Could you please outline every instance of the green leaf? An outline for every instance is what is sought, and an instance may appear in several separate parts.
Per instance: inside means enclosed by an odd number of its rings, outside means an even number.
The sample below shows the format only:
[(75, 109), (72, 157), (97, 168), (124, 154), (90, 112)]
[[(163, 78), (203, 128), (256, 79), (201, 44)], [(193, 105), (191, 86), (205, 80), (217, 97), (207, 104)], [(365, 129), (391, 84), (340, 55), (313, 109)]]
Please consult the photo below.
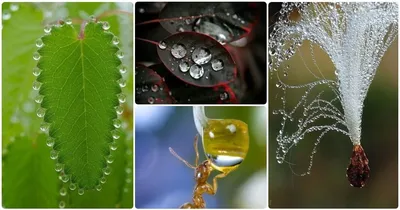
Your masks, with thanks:
[(119, 104), (117, 96), (121, 91), (117, 81), (121, 78), (118, 67), (122, 63), (116, 54), (119, 49), (112, 42), (113, 34), (102, 29), (103, 23), (89, 22), (84, 29), (83, 37), (72, 25), (55, 26), (51, 27), (51, 33), (42, 37), (44, 46), (38, 50), (41, 57), (37, 65), (42, 71), (36, 81), (42, 83), (39, 93), (44, 96), (41, 106), (46, 112), (43, 121), (50, 123), (49, 136), (54, 139), (53, 154), (58, 154), (58, 162), (64, 164), (64, 171), (72, 182), (77, 184), (79, 188), (92, 189), (100, 183), (100, 179), (103, 175), (103, 171), (107, 166), (106, 158), (110, 153), (110, 144), (114, 144), (112, 135), (114, 131), (113, 120), (117, 118), (115, 109)]
[(7, 152), (5, 156), (3, 156), (3, 187), (3, 197), (2, 201), (5, 208), (53, 208), (58, 207), (57, 201), (58, 197), (58, 186), (59, 182), (54, 167), (54, 163), (49, 157), (50, 148), (46, 147), (45, 141), (46, 137), (42, 133), (35, 141), (31, 141), (27, 136), (16, 138), (14, 143), (10, 144)]
[(2, 12), (7, 12), (12, 16), (7, 20), (3, 20), (2, 39), (2, 77), (3, 81), (2, 86), (2, 142), (4, 147), (10, 139), (24, 131), (27, 136), (37, 132), (39, 128), (39, 119), (33, 115), (35, 108), (33, 97), (34, 96), (32, 86), (35, 77), (31, 73), (36, 62), (31, 58), (36, 49), (35, 40), (43, 34), (43, 27), (41, 24), (42, 18), (42, 14), (40, 10), (35, 9), (31, 3), (18, 3), (19, 10), (15, 11), (10, 10), (10, 4), (5, 2), (2, 6)]

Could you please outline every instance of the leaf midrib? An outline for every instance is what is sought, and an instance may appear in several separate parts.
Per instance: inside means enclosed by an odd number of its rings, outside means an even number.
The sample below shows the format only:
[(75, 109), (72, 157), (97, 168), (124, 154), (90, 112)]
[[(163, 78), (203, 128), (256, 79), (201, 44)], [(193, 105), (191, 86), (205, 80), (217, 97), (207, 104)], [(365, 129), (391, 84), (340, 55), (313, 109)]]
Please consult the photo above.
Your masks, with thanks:
[(85, 136), (86, 154), (86, 161), (84, 166), (85, 168), (87, 163), (88, 164), (89, 163), (88, 156), (88, 151), (87, 134), (87, 120), (86, 99), (85, 82), (85, 76), (84, 59), (83, 46), (83, 42), (81, 39), (79, 42), (81, 49), (81, 54), (80, 56), (82, 68), (82, 76), (83, 92), (84, 97), (83, 95), (84, 104), (83, 102), (85, 117)]

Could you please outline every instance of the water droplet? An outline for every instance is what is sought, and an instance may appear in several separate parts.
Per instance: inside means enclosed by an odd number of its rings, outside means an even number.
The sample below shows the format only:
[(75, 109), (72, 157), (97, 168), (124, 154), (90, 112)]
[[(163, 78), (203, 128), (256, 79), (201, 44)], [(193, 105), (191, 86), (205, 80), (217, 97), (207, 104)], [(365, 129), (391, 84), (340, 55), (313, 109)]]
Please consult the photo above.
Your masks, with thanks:
[(76, 189), (76, 184), (72, 183), (70, 183), (69, 188), (69, 189), (73, 191), (74, 190)]
[(211, 65), (213, 70), (215, 71), (219, 71), (223, 69), (224, 65), (223, 61), (219, 59), (215, 59), (211, 61)]
[(35, 102), (40, 104), (43, 100), (44, 96), (42, 95), (37, 95), (35, 98)]
[(187, 62), (183, 61), (179, 64), (179, 67), (180, 71), (185, 73), (186, 72), (189, 70), (189, 64)]
[(41, 38), (40, 38), (36, 40), (36, 47), (40, 48), (41, 47), (43, 46), (43, 42)]
[(129, 178), (128, 177), (125, 181), (127, 182), (125, 183), (129, 183), (127, 184), (131, 183), (132, 180)]
[(117, 114), (120, 115), (123, 113), (123, 107), (121, 106), (116, 106), (115, 109)]
[(165, 42), (164, 41), (160, 41), (158, 45), (159, 48), (163, 50), (167, 48), (167, 46)]
[(2, 19), (5, 20), (9, 20), (11, 17), (11, 13), (9, 11), (5, 10), (2, 15)]
[(35, 76), (39, 76), (42, 70), (40, 68), (36, 67), (34, 67), (33, 70), (33, 75)]
[(71, 25), (72, 23), (72, 19), (71, 18), (67, 18), (65, 21), (65, 22), (67, 25)]
[(103, 168), (103, 173), (106, 175), (110, 175), (111, 173), (111, 169), (108, 165), (107, 167)]
[(38, 108), (36, 113), (38, 117), (42, 118), (43, 117), (44, 117), (46, 110), (47, 109), (42, 108)]
[(44, 32), (47, 34), (51, 32), (52, 29), (51, 26), (47, 25), (44, 27)]
[(120, 137), (120, 135), (119, 130), (114, 130), (112, 131), (111, 131), (113, 139), (119, 139)]
[(195, 79), (200, 79), (204, 74), (204, 70), (202, 66), (195, 64), (191, 66), (190, 69), (190, 76)]
[(181, 25), (177, 27), (177, 32), (184, 32), (185, 30), (183, 26)]
[(110, 143), (110, 149), (114, 151), (118, 148), (117, 142), (115, 141), (114, 141)]
[(65, 208), (65, 201), (60, 201), (59, 204), (59, 208)]
[(175, 44), (172, 46), (171, 53), (175, 58), (180, 59), (184, 57), (185, 57), (185, 56), (187, 52), (184, 45), (180, 44)]
[(40, 126), (40, 130), (46, 133), (47, 133), (50, 127), (50, 123), (44, 122), (42, 122)]
[(123, 65), (121, 66), (120, 66), (119, 70), (121, 74), (125, 74), (127, 71), (127, 67)]
[(37, 82), (39, 81), (34, 81), (32, 87), (34, 90), (39, 90), (42, 84), (43, 83)]
[(101, 179), (100, 177), (100, 181), (102, 184), (106, 183), (106, 177), (104, 175)]
[(128, 188), (124, 187), (123, 191), (125, 192), (123, 193), (127, 193), (129, 191)]
[(62, 196), (66, 196), (67, 192), (67, 191), (63, 186), (60, 190), (60, 195)]
[(153, 97), (149, 97), (148, 99), (148, 103), (151, 104), (152, 104), (156, 101), (155, 100)]
[(59, 172), (63, 170), (63, 164), (59, 163), (56, 163), (55, 168), (56, 171)]
[(103, 30), (109, 30), (110, 28), (110, 26), (108, 22), (103, 22), (102, 26)]
[(118, 51), (116, 54), (119, 59), (121, 59), (125, 56), (124, 55), (123, 51)]
[(20, 5), (16, 4), (12, 3), (14, 4), (10, 4), (10, 10), (14, 12), (19, 10), (19, 6)]
[(122, 94), (118, 94), (117, 96), (120, 103), (125, 103), (126, 101), (126, 95), (121, 93)]
[(120, 128), (121, 126), (121, 121), (118, 119), (114, 119), (113, 122), (114, 127), (116, 128)]
[(229, 95), (228, 94), (227, 92), (223, 92), (225, 93), (221, 93), (220, 96), (220, 100), (222, 100), (222, 101), (227, 99)]
[(116, 36), (114, 36), (112, 40), (112, 42), (114, 45), (118, 45), (119, 43), (120, 42), (118, 37)]
[(46, 141), (46, 145), (49, 147), (53, 147), (55, 142), (55, 139), (52, 137), (48, 137)]
[(192, 58), (195, 63), (201, 65), (208, 63), (211, 59), (212, 56), (210, 50), (209, 50), (206, 48), (200, 47), (195, 49), (192, 54)]
[(97, 184), (99, 185), (95, 185), (97, 186), (95, 187), (97, 191), (101, 191), (102, 187), (101, 184)]
[(35, 52), (33, 55), (33, 59), (37, 61), (38, 60), (39, 60), (41, 56), (40, 55), (38, 52)]
[(113, 155), (111, 154), (107, 156), (106, 159), (107, 163), (111, 163), (110, 164), (114, 162), (115, 159)]
[(144, 8), (140, 8), (139, 10), (140, 11), (138, 12), (143, 14), (145, 11), (145, 9)]
[(84, 190), (85, 189), (82, 188), (78, 189), (78, 193), (79, 195), (83, 195), (84, 194)]
[(50, 153), (50, 158), (54, 160), (58, 158), (58, 152), (56, 150), (52, 150)]
[(232, 17), (233, 19), (237, 19), (238, 17), (235, 13)]
[(119, 85), (121, 88), (126, 87), (126, 80), (122, 78), (117, 81)]

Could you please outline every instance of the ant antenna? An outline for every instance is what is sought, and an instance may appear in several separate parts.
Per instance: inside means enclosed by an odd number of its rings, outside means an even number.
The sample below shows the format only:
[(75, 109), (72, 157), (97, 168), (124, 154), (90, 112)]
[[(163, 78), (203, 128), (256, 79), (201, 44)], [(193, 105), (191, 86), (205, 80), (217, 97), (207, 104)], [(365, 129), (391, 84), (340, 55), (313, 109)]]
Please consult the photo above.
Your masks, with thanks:
[(193, 169), (196, 169), (196, 167), (192, 166), (192, 165), (182, 158), (170, 147), (169, 146), (169, 150), (171, 153), (173, 155), (181, 161), (187, 166)]

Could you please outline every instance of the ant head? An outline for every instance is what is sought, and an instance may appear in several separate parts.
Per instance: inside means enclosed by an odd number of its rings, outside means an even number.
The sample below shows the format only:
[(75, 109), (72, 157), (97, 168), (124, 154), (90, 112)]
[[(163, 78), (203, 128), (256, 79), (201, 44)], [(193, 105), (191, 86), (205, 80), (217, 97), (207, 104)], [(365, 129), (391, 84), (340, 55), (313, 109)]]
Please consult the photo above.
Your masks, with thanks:
[(197, 183), (203, 183), (207, 182), (207, 180), (213, 168), (212, 169), (211, 163), (207, 160), (197, 166), (195, 170), (195, 179)]

